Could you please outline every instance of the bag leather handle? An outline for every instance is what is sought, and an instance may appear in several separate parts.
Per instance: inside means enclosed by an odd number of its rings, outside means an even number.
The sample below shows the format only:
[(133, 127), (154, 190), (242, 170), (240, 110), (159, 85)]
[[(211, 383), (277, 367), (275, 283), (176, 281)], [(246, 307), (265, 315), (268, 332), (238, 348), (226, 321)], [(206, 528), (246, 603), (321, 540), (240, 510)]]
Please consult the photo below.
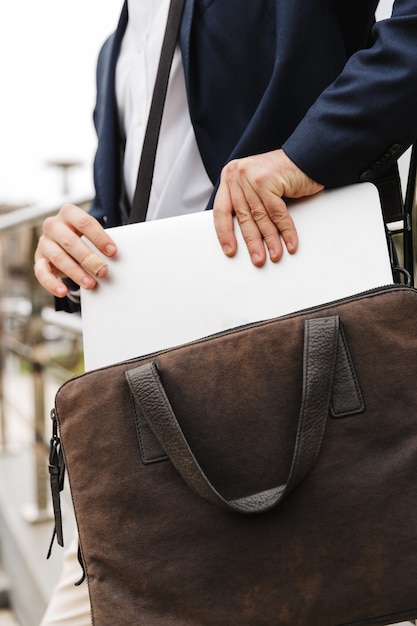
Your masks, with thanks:
[(274, 507), (307, 476), (315, 464), (320, 450), (329, 411), (336, 360), (339, 332), (339, 316), (305, 320), (304, 329), (303, 384), (301, 404), (294, 451), (287, 483), (278, 487), (233, 500), (226, 500), (218, 492), (204, 473), (188, 444), (174, 413), (159, 376), (156, 364), (151, 362), (126, 372), (127, 380), (134, 398), (160, 444), (176, 469), (194, 492), (208, 501), (221, 507), (242, 513), (258, 513), (267, 511)]

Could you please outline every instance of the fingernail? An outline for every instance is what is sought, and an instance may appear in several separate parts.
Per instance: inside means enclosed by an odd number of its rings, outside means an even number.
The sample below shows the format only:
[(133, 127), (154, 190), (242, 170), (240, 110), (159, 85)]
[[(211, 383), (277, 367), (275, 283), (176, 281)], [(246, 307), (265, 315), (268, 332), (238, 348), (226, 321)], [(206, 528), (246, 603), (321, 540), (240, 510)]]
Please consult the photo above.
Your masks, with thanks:
[(89, 288), (93, 286), (95, 281), (94, 280), (94, 279), (88, 277), (84, 277), (82, 280), (82, 284), (85, 288)]
[(259, 263), (261, 261), (261, 257), (258, 253), (254, 253), (252, 256), (252, 262), (255, 264)]
[(230, 256), (229, 255), (233, 253), (231, 252), (233, 251), (231, 246), (229, 244), (225, 244), (223, 247), (223, 251), (226, 255)]
[(116, 246), (113, 244), (107, 244), (105, 248), (105, 254), (109, 256), (113, 255), (117, 250)]
[(108, 266), (107, 267), (107, 263), (106, 265), (104, 265), (95, 272), (95, 276), (99, 278), (100, 278), (104, 275), (106, 271)]

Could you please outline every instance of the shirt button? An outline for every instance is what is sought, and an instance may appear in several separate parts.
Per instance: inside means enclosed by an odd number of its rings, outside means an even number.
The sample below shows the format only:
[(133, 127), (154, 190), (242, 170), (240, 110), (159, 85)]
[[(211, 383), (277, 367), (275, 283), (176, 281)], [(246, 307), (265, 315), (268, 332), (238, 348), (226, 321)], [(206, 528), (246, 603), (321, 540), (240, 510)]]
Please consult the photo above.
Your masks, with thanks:
[(137, 54), (140, 55), (143, 53), (144, 49), (144, 47), (142, 43), (139, 43), (136, 48)]
[(141, 126), (143, 123), (143, 119), (142, 115), (137, 115), (136, 118), (136, 124), (137, 126)]

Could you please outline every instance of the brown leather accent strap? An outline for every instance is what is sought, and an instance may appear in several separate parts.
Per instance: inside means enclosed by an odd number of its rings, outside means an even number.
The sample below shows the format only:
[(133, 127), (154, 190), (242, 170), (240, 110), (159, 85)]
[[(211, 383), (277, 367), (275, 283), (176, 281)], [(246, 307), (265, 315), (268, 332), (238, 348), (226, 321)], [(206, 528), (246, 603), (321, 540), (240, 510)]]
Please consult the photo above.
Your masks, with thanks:
[(51, 411), (51, 417), (53, 425), (53, 433), (50, 442), (49, 468), (51, 492), (55, 524), (51, 542), (48, 551), (47, 556), (48, 560), (51, 556), (52, 546), (56, 536), (58, 544), (62, 547), (64, 546), (62, 518), (60, 495), (64, 487), (65, 469), (65, 464), (60, 439), (58, 436), (58, 427), (55, 410)]
[[(338, 348), (340, 342), (339, 319), (337, 315), (329, 317), (306, 320), (304, 333), (303, 388), (298, 426), (291, 468), (287, 483), (272, 489), (230, 501), (225, 500), (217, 491), (204, 473), (190, 448), (173, 411), (160, 379), (156, 365), (152, 362), (127, 371), (126, 376), (133, 397), (163, 449), (184, 480), (198, 495), (219, 506), (243, 513), (255, 513), (267, 511), (275, 506), (308, 475), (316, 461), (320, 450), (329, 410)], [(349, 387), (355, 391), (354, 405), (358, 406), (355, 384)], [(347, 373), (349, 368), (343, 367), (342, 371)]]

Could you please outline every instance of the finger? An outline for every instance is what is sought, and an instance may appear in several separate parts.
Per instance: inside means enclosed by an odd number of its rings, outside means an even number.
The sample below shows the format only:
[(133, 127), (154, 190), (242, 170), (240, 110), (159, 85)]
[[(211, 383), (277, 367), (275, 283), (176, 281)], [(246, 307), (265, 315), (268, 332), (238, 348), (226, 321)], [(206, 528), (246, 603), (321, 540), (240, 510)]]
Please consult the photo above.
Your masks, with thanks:
[(271, 218), (267, 208), (262, 199), (254, 189), (248, 184), (244, 189), (246, 199), (253, 219), (266, 245), (271, 261), (276, 262), (281, 259), (283, 252), (283, 248), (279, 229)]
[[(230, 193), (236, 217), (238, 221), (241, 232), (251, 258), (253, 264), (258, 267), (263, 266), (266, 260), (266, 256), (263, 235), (254, 217), (246, 196), (239, 184), (232, 182), (230, 186)], [(263, 214), (267, 216), (265, 209), (263, 209)]]
[[(79, 263), (72, 255), (68, 254), (64, 248), (53, 240), (47, 238), (42, 236), (39, 242), (38, 248), (35, 254), (35, 258), (36, 268), (41, 267), (36, 271), (40, 272), (40, 276), (36, 274), (39, 281), (44, 287), (46, 281), (49, 285), (54, 284), (54, 289), (57, 288), (56, 282), (52, 280), (52, 276), (59, 277), (67, 276), (78, 285), (88, 289), (93, 288), (96, 284), (95, 278), (87, 271)], [(84, 256), (92, 253), (89, 247), (76, 237), (78, 236), (73, 235), (85, 249)], [(107, 267), (100, 272), (100, 277), (106, 275)], [(38, 264), (39, 260), (43, 263)]]
[(298, 234), (293, 220), (283, 199), (275, 194), (271, 193), (269, 196), (265, 196), (264, 203), (270, 219), (276, 228), (283, 240), (288, 252), (292, 254), (296, 252), (298, 245)]
[(283, 190), (282, 185), (278, 185), (272, 176), (265, 177), (265, 172), (250, 175), (246, 172), (242, 185), (255, 220), (264, 238), (269, 251), (271, 260), (276, 261), (281, 258), (283, 251), (281, 236), (289, 253), (294, 253), (298, 245), (298, 238), (295, 225), (289, 213), (285, 202), (282, 197)]
[[(43, 244), (43, 250), (44, 254), (58, 270), (78, 283), (85, 278), (86, 272), (97, 278), (102, 278), (107, 274), (108, 268), (107, 261), (93, 251), (89, 245), (80, 238), (79, 234), (75, 232), (64, 222), (56, 219), (52, 224), (44, 228), (47, 235)], [(77, 266), (84, 268), (85, 272)], [(89, 286), (91, 281), (87, 281)]]
[(43, 258), (39, 258), (35, 260), (34, 269), (34, 273), (41, 286), (53, 295), (59, 298), (65, 297), (68, 293), (68, 289), (64, 283), (60, 279), (56, 270), (53, 271), (47, 259)]
[[(80, 208), (74, 205), (68, 204), (63, 206), (58, 215), (59, 219), (67, 224), (69, 228), (79, 235), (83, 235), (101, 252), (106, 256), (113, 257), (117, 252), (117, 247), (106, 231), (97, 220)], [(48, 221), (44, 227), (44, 232), (47, 227)]]
[(232, 257), (236, 254), (237, 248), (237, 240), (234, 232), (233, 207), (229, 191), (228, 186), (223, 177), (222, 178), (214, 201), (213, 210), (213, 216), (214, 224), (218, 240), (226, 256)]

